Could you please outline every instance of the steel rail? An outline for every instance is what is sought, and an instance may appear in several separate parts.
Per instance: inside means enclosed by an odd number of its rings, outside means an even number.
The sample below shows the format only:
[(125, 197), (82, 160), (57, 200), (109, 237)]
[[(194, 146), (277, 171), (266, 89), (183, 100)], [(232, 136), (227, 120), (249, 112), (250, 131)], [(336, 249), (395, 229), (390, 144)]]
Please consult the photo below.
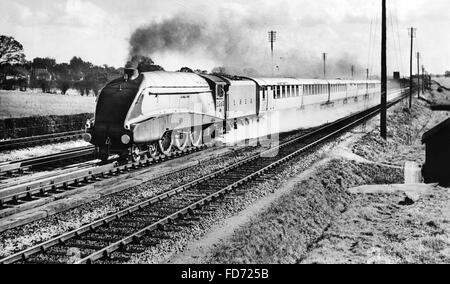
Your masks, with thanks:
[(173, 152), (167, 155), (161, 155), (157, 157), (144, 160), (123, 165), (119, 165), (115, 162), (109, 164), (82, 169), (69, 173), (62, 174), (54, 177), (48, 177), (18, 185), (15, 185), (10, 187), (0, 188), (0, 209), (9, 202), (16, 202), (24, 198), (31, 199), (36, 195), (43, 195), (56, 190), (62, 187), (65, 191), (72, 185), (78, 186), (82, 183), (87, 184), (93, 184), (99, 177), (104, 178), (109, 177), (133, 170), (149, 166), (173, 158), (189, 154), (207, 148), (210, 144), (206, 144), (196, 147), (191, 147), (181, 151)]
[(46, 165), (57, 162), (78, 158), (86, 157), (95, 154), (95, 146), (87, 146), (85, 147), (78, 147), (57, 153), (17, 161), (13, 161), (0, 164), (0, 175), (17, 171), (21, 171), (35, 167)]
[[(262, 152), (251, 157), (208, 175), (171, 190), (113, 214), (55, 238), (0, 260), (0, 263), (11, 263), (23, 260), (27, 260), (30, 256), (40, 253), (44, 253), (50, 248), (56, 245), (61, 244), (73, 238), (94, 230), (104, 225), (107, 225), (114, 221), (154, 204), (161, 202), (179, 194), (193, 187), (229, 171), (251, 163), (264, 155), (269, 154), (282, 148), (305, 139), (341, 124), (356, 117), (363, 116), (345, 125), (306, 145), (262, 168), (249, 174), (235, 182), (211, 194), (206, 197), (180, 209), (173, 213), (134, 233), (129, 235), (121, 240), (113, 243), (81, 259), (78, 263), (90, 263), (107, 256), (153, 230), (172, 222), (220, 196), (224, 195), (243, 183), (263, 174), (268, 170), (289, 160), (331, 138), (341, 133), (378, 114), (380, 106), (377, 106), (356, 115), (351, 116), (320, 128), (312, 132)], [(403, 96), (387, 105), (390, 107), (395, 104), (405, 97)]]

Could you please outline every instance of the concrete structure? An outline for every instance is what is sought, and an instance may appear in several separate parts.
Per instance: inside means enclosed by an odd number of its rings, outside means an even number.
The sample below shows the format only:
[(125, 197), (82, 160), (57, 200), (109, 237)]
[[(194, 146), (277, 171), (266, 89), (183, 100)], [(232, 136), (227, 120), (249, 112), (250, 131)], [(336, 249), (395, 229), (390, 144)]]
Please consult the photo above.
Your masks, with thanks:
[(422, 173), (426, 183), (438, 183), (443, 186), (450, 186), (450, 118), (435, 127), (423, 135), (422, 141), (426, 146), (426, 162), (423, 168)]

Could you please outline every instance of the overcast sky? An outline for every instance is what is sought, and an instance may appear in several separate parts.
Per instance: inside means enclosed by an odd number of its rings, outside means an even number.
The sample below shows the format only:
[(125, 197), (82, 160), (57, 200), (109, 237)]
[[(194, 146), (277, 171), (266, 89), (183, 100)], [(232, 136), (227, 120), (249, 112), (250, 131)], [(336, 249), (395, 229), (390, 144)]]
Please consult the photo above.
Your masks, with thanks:
[[(79, 0), (0, 0), (0, 34), (11, 35), (24, 45), (27, 59), (46, 56), (54, 58), (59, 62), (66, 62), (75, 55), (99, 65), (106, 64), (118, 67), (123, 66), (129, 54), (129, 41), (133, 31), (140, 27), (176, 17), (182, 13), (191, 17), (217, 23), (216, 19), (221, 18), (220, 25), (237, 24), (251, 43), (264, 48), (254, 50), (266, 58), (269, 53), (267, 31), (274, 29), (279, 33), (276, 48), (276, 63), (282, 70), (289, 62), (289, 57), (297, 53), (311, 58), (310, 64), (321, 64), (321, 52), (327, 52), (330, 59), (344, 56), (359, 66), (372, 69), (374, 74), (378, 72), (380, 29), (379, 24), (381, 0), (245, 0), (240, 1), (234, 0)], [(417, 27), (417, 49), (421, 51), (423, 63), (431, 73), (442, 73), (450, 68), (450, 0), (388, 0), (389, 18), (388, 28), (389, 36), (389, 72), (398, 69), (409, 73), (409, 41), (407, 28), (411, 26)], [(149, 55), (159, 64), (171, 71), (184, 66), (210, 70), (216, 66), (225, 64), (207, 52), (185, 51), (167, 52), (162, 50)], [(212, 27), (220, 34), (223, 29), (217, 25)], [(371, 35), (371, 21), (373, 30)]]

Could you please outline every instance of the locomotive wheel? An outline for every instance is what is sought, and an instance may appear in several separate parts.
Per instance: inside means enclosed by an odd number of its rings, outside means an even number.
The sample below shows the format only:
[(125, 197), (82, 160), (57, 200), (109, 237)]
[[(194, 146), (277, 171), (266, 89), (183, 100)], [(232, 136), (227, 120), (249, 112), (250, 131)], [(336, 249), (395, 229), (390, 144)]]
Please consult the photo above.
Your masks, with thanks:
[(153, 143), (148, 145), (148, 151), (146, 153), (147, 157), (150, 158), (156, 158), (158, 155), (158, 145), (157, 147), (156, 143)]
[(195, 129), (191, 129), (190, 134), (190, 139), (193, 147), (197, 147), (201, 145), (202, 143), (202, 132), (201, 128), (193, 128)]
[(171, 150), (172, 150), (173, 142), (171, 135), (171, 132), (166, 132), (158, 143), (159, 149), (162, 154), (166, 155), (170, 154)]
[(134, 162), (139, 162), (141, 160), (141, 156), (140, 152), (141, 152), (138, 146), (133, 146), (131, 152), (131, 160)]
[(173, 136), (174, 144), (175, 147), (181, 151), (185, 150), (188, 144), (189, 140), (189, 135), (186, 133), (182, 131), (176, 131)]

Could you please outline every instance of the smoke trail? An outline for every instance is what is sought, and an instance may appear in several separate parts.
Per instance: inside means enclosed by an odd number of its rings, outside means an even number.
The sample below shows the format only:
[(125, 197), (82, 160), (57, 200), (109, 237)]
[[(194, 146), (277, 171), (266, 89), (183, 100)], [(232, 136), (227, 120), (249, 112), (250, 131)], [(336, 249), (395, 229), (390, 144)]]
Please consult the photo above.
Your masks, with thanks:
[[(264, 20), (268, 11), (253, 12), (239, 17), (229, 11), (225, 11), (216, 17), (202, 17), (183, 14), (179, 14), (159, 22), (154, 22), (135, 30), (130, 39), (130, 45), (129, 58), (137, 55), (151, 57), (157, 61), (155, 54), (162, 53), (169, 54), (173, 52), (184, 54), (200, 54), (205, 58), (211, 59), (231, 74), (253, 76), (271, 76), (271, 67), (268, 46), (265, 32), (262, 38), (257, 32), (267, 24)], [(314, 78), (319, 78), (323, 75), (321, 57), (302, 51), (302, 45), (294, 48), (288, 47), (280, 48), (275, 59), (276, 75), (281, 76), (290, 76)], [(329, 60), (327, 74), (333, 77), (350, 77), (350, 66), (355, 65), (357, 69), (364, 70), (358, 63), (353, 61), (354, 56), (348, 55), (341, 55)]]

